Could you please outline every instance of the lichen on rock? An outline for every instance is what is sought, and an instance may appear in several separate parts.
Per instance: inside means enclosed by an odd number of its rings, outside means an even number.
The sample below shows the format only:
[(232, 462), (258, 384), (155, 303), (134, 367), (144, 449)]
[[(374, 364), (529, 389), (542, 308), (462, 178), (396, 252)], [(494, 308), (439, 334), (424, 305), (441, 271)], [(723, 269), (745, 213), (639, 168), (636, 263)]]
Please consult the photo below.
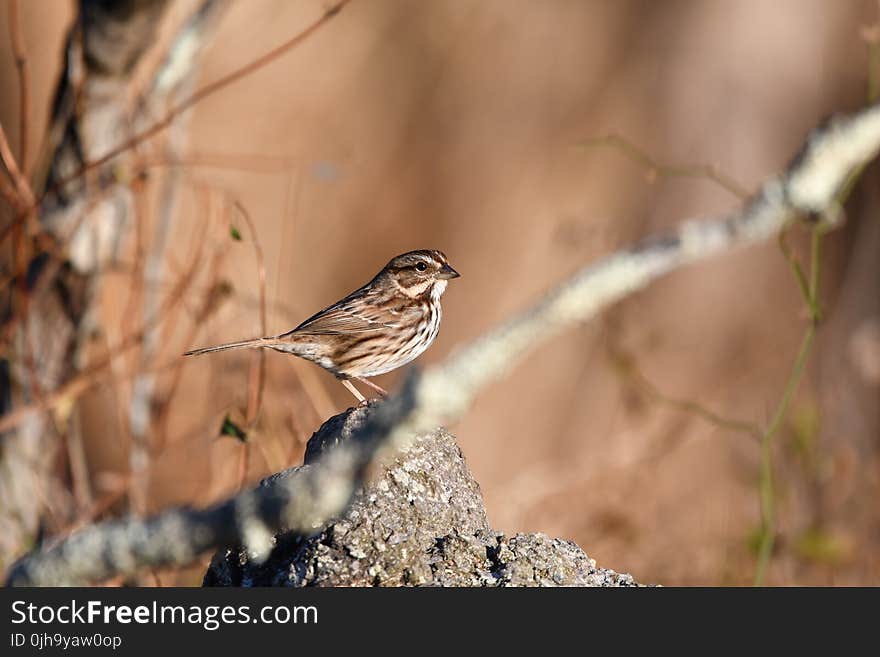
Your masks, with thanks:
[[(509, 537), (490, 528), (480, 490), (452, 434), (440, 428), (419, 437), (380, 467), (341, 517), (311, 536), (288, 533), (278, 535), (268, 560), (255, 563), (242, 548), (232, 547), (217, 552), (204, 579), (204, 585), (227, 586), (635, 586), (632, 576), (600, 568), (575, 543), (538, 534), (519, 534)], [(274, 475), (261, 482), (265, 487), (312, 465), (324, 451), (350, 438), (370, 412), (370, 406), (351, 409), (328, 420), (311, 438), (307, 446), (304, 465)]]

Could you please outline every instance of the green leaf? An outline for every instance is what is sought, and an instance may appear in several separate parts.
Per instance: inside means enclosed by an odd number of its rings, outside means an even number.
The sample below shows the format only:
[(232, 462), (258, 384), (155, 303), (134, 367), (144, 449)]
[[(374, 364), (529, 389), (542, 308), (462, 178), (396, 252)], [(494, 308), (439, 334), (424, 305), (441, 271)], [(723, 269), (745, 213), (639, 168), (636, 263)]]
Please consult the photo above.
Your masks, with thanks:
[(234, 226), (230, 226), (230, 235), (233, 240), (238, 241), (242, 241), (242, 236), (239, 230)]
[(837, 564), (847, 558), (848, 552), (846, 544), (838, 537), (820, 528), (811, 528), (803, 532), (796, 540), (795, 547), (798, 554), (805, 559), (821, 563)]
[(227, 416), (224, 419), (221, 427), (220, 434), (233, 437), (242, 442), (247, 442), (247, 435), (245, 431)]

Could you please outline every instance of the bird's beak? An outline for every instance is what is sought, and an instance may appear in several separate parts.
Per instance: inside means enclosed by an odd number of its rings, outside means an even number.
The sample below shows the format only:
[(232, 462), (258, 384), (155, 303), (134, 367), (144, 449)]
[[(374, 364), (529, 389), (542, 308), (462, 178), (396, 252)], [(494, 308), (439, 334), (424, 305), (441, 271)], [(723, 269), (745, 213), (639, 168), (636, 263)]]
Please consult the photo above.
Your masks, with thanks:
[(444, 279), (451, 279), (455, 278), (460, 277), (460, 274), (453, 268), (448, 264), (444, 264), (441, 268), (437, 275), (437, 278)]

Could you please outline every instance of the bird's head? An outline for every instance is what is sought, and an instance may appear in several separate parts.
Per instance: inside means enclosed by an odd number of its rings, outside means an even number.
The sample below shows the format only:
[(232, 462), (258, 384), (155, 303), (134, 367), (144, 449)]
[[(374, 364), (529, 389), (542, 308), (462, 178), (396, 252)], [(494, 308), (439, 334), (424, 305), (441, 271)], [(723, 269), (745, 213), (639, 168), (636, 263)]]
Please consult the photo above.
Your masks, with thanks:
[(396, 256), (385, 267), (377, 277), (384, 283), (395, 286), (400, 292), (412, 298), (417, 298), (429, 293), (437, 299), (444, 292), (449, 279), (461, 276), (455, 269), (451, 267), (445, 254), (437, 250), (416, 250)]

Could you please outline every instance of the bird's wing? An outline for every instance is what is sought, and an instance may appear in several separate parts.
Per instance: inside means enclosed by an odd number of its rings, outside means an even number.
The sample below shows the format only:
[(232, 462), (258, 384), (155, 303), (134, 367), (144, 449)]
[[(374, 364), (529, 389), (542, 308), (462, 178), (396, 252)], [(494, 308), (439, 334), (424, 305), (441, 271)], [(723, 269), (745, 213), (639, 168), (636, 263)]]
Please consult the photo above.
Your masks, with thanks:
[(295, 334), (304, 335), (327, 335), (357, 333), (385, 330), (396, 326), (395, 317), (389, 317), (388, 313), (364, 303), (363, 300), (366, 295), (363, 290), (358, 290), (340, 301), (317, 313), (303, 322), (293, 330), (277, 337), (282, 338)]

